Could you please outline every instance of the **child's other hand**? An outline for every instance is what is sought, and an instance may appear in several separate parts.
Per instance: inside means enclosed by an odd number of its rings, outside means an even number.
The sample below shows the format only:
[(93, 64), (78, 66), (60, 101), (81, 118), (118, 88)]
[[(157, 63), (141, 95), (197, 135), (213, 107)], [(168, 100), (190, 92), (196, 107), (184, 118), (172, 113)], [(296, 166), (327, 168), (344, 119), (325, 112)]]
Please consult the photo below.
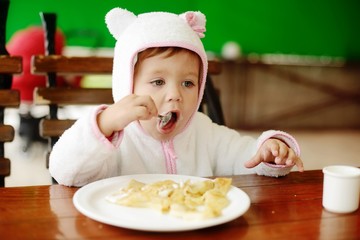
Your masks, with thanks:
[(146, 120), (157, 116), (158, 112), (155, 104), (153, 100), (150, 96), (141, 96), (132, 94), (125, 97), (119, 101), (111, 105), (98, 115), (97, 120), (99, 128), (105, 136), (110, 136), (113, 132), (122, 130), (130, 123), (136, 120)]
[(298, 157), (292, 149), (288, 147), (285, 143), (280, 140), (276, 139), (267, 139), (262, 145), (257, 152), (254, 157), (245, 163), (245, 167), (250, 168), (254, 167), (263, 162), (274, 163), (272, 164), (291, 166), (296, 165), (300, 172), (304, 171), (303, 164), (302, 160)]

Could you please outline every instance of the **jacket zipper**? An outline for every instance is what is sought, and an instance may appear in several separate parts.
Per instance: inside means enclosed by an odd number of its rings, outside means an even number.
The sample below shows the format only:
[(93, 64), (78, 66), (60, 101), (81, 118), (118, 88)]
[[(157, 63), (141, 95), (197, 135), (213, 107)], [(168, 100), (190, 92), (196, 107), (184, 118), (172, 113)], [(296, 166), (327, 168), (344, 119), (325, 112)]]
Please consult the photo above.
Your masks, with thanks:
[(176, 164), (177, 157), (174, 148), (173, 141), (171, 140), (169, 141), (162, 142), (162, 145), (165, 156), (166, 163), (166, 170), (167, 174), (175, 174), (177, 173)]

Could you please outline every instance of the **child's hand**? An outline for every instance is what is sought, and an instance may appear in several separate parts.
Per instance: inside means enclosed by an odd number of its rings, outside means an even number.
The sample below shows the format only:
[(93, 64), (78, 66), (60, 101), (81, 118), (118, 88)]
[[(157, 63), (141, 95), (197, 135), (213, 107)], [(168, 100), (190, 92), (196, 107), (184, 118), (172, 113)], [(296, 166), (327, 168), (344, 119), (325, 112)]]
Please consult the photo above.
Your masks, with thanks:
[(263, 162), (273, 163), (278, 165), (282, 165), (291, 166), (296, 165), (301, 173), (304, 171), (303, 164), (302, 160), (298, 157), (292, 149), (288, 147), (285, 143), (280, 140), (276, 139), (267, 139), (262, 145), (259, 149), (254, 157), (245, 163), (245, 167), (250, 168), (254, 167)]
[(125, 97), (119, 101), (111, 105), (98, 115), (97, 120), (99, 128), (105, 136), (110, 136), (114, 132), (123, 130), (127, 125), (133, 121), (138, 120), (146, 120), (157, 116), (158, 112), (154, 102), (150, 96), (140, 96), (132, 94)]

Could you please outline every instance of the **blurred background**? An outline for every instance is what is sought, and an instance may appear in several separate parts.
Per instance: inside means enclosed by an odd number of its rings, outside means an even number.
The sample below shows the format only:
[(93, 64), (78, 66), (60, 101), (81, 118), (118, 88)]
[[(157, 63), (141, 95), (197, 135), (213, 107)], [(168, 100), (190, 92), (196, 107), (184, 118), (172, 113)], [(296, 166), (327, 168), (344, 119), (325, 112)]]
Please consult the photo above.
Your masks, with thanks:
[(198, 0), (154, 0), (150, 2), (142, 0), (109, 0), (105, 1), (95, 0), (35, 0), (31, 1), (21, 0), (11, 0), (6, 35), (8, 39), (18, 30), (33, 25), (41, 25), (39, 12), (53, 12), (58, 14), (58, 25), (64, 32), (67, 37), (67, 44), (71, 46), (106, 47), (113, 47), (115, 43), (104, 24), (104, 16), (112, 7), (119, 7), (126, 8), (136, 14), (151, 11), (168, 11), (176, 13), (180, 13), (191, 10), (199, 10), (207, 16), (207, 33), (203, 41), (206, 49), (220, 55), (224, 43), (234, 41), (241, 45), (242, 53), (247, 55), (252, 53), (261, 54), (274, 53), (339, 57), (349, 59), (360, 59), (360, 34), (359, 27), (360, 17), (359, 13), (360, 3), (356, 0), (319, 0), (313, 1), (309, 0), (297, 1), (275, 0), (244, 0), (240, 1), (226, 0), (210, 0), (206, 1)]
[[(154, 0), (150, 1), (138, 0), (32, 0), (10, 0), (6, 31), (6, 39), (8, 43), (17, 31), (33, 26), (41, 26), (40, 12), (57, 13), (57, 25), (65, 37), (64, 55), (77, 56), (112, 56), (112, 51), (115, 41), (109, 33), (104, 22), (105, 14), (114, 7), (121, 7), (138, 14), (151, 11), (167, 11), (179, 14), (190, 10), (203, 12), (207, 18), (207, 29), (203, 43), (210, 59), (222, 61), (222, 72), (212, 78), (220, 99), (226, 125), (247, 134), (255, 136), (267, 129), (281, 129), (289, 132), (297, 138), (302, 148), (302, 154), (306, 169), (319, 169), (325, 165), (339, 163), (360, 166), (360, 103), (360, 2), (356, 0), (308, 0), (298, 1), (276, 0), (243, 0), (239, 1), (227, 0)], [(8, 185), (44, 184), (50, 181), (45, 165), (44, 154), (47, 145), (37, 143), (26, 153), (17, 150), (21, 141), (18, 136), (14, 142), (7, 144), (7, 153), (12, 160), (12, 174), (7, 180)], [(100, 87), (111, 87), (111, 76), (85, 76), (81, 83), (83, 87), (99, 87), (99, 78), (103, 78)], [(9, 111), (8, 118), (16, 127), (19, 123), (15, 111)], [(25, 173), (24, 168), (33, 172), (38, 172), (37, 176)], [(31, 162), (41, 162), (40, 166)]]

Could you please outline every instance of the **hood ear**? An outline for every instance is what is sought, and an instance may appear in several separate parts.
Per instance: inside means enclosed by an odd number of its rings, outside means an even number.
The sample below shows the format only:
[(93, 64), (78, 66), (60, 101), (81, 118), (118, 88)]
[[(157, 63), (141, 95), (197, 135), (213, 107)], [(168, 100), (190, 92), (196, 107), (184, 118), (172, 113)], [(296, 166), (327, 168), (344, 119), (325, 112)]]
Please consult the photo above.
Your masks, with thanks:
[(137, 17), (131, 12), (125, 9), (118, 8), (114, 8), (107, 13), (105, 17), (105, 21), (107, 25), (107, 27), (109, 31), (116, 40), (118, 40), (120, 36), (128, 26), (132, 24), (136, 19)]
[(206, 26), (205, 28), (206, 22), (206, 18), (204, 14), (198, 11), (194, 12), (195, 11), (189, 11), (179, 15), (179, 17), (183, 19), (198, 35), (201, 38), (205, 37), (204, 33), (206, 30)]

